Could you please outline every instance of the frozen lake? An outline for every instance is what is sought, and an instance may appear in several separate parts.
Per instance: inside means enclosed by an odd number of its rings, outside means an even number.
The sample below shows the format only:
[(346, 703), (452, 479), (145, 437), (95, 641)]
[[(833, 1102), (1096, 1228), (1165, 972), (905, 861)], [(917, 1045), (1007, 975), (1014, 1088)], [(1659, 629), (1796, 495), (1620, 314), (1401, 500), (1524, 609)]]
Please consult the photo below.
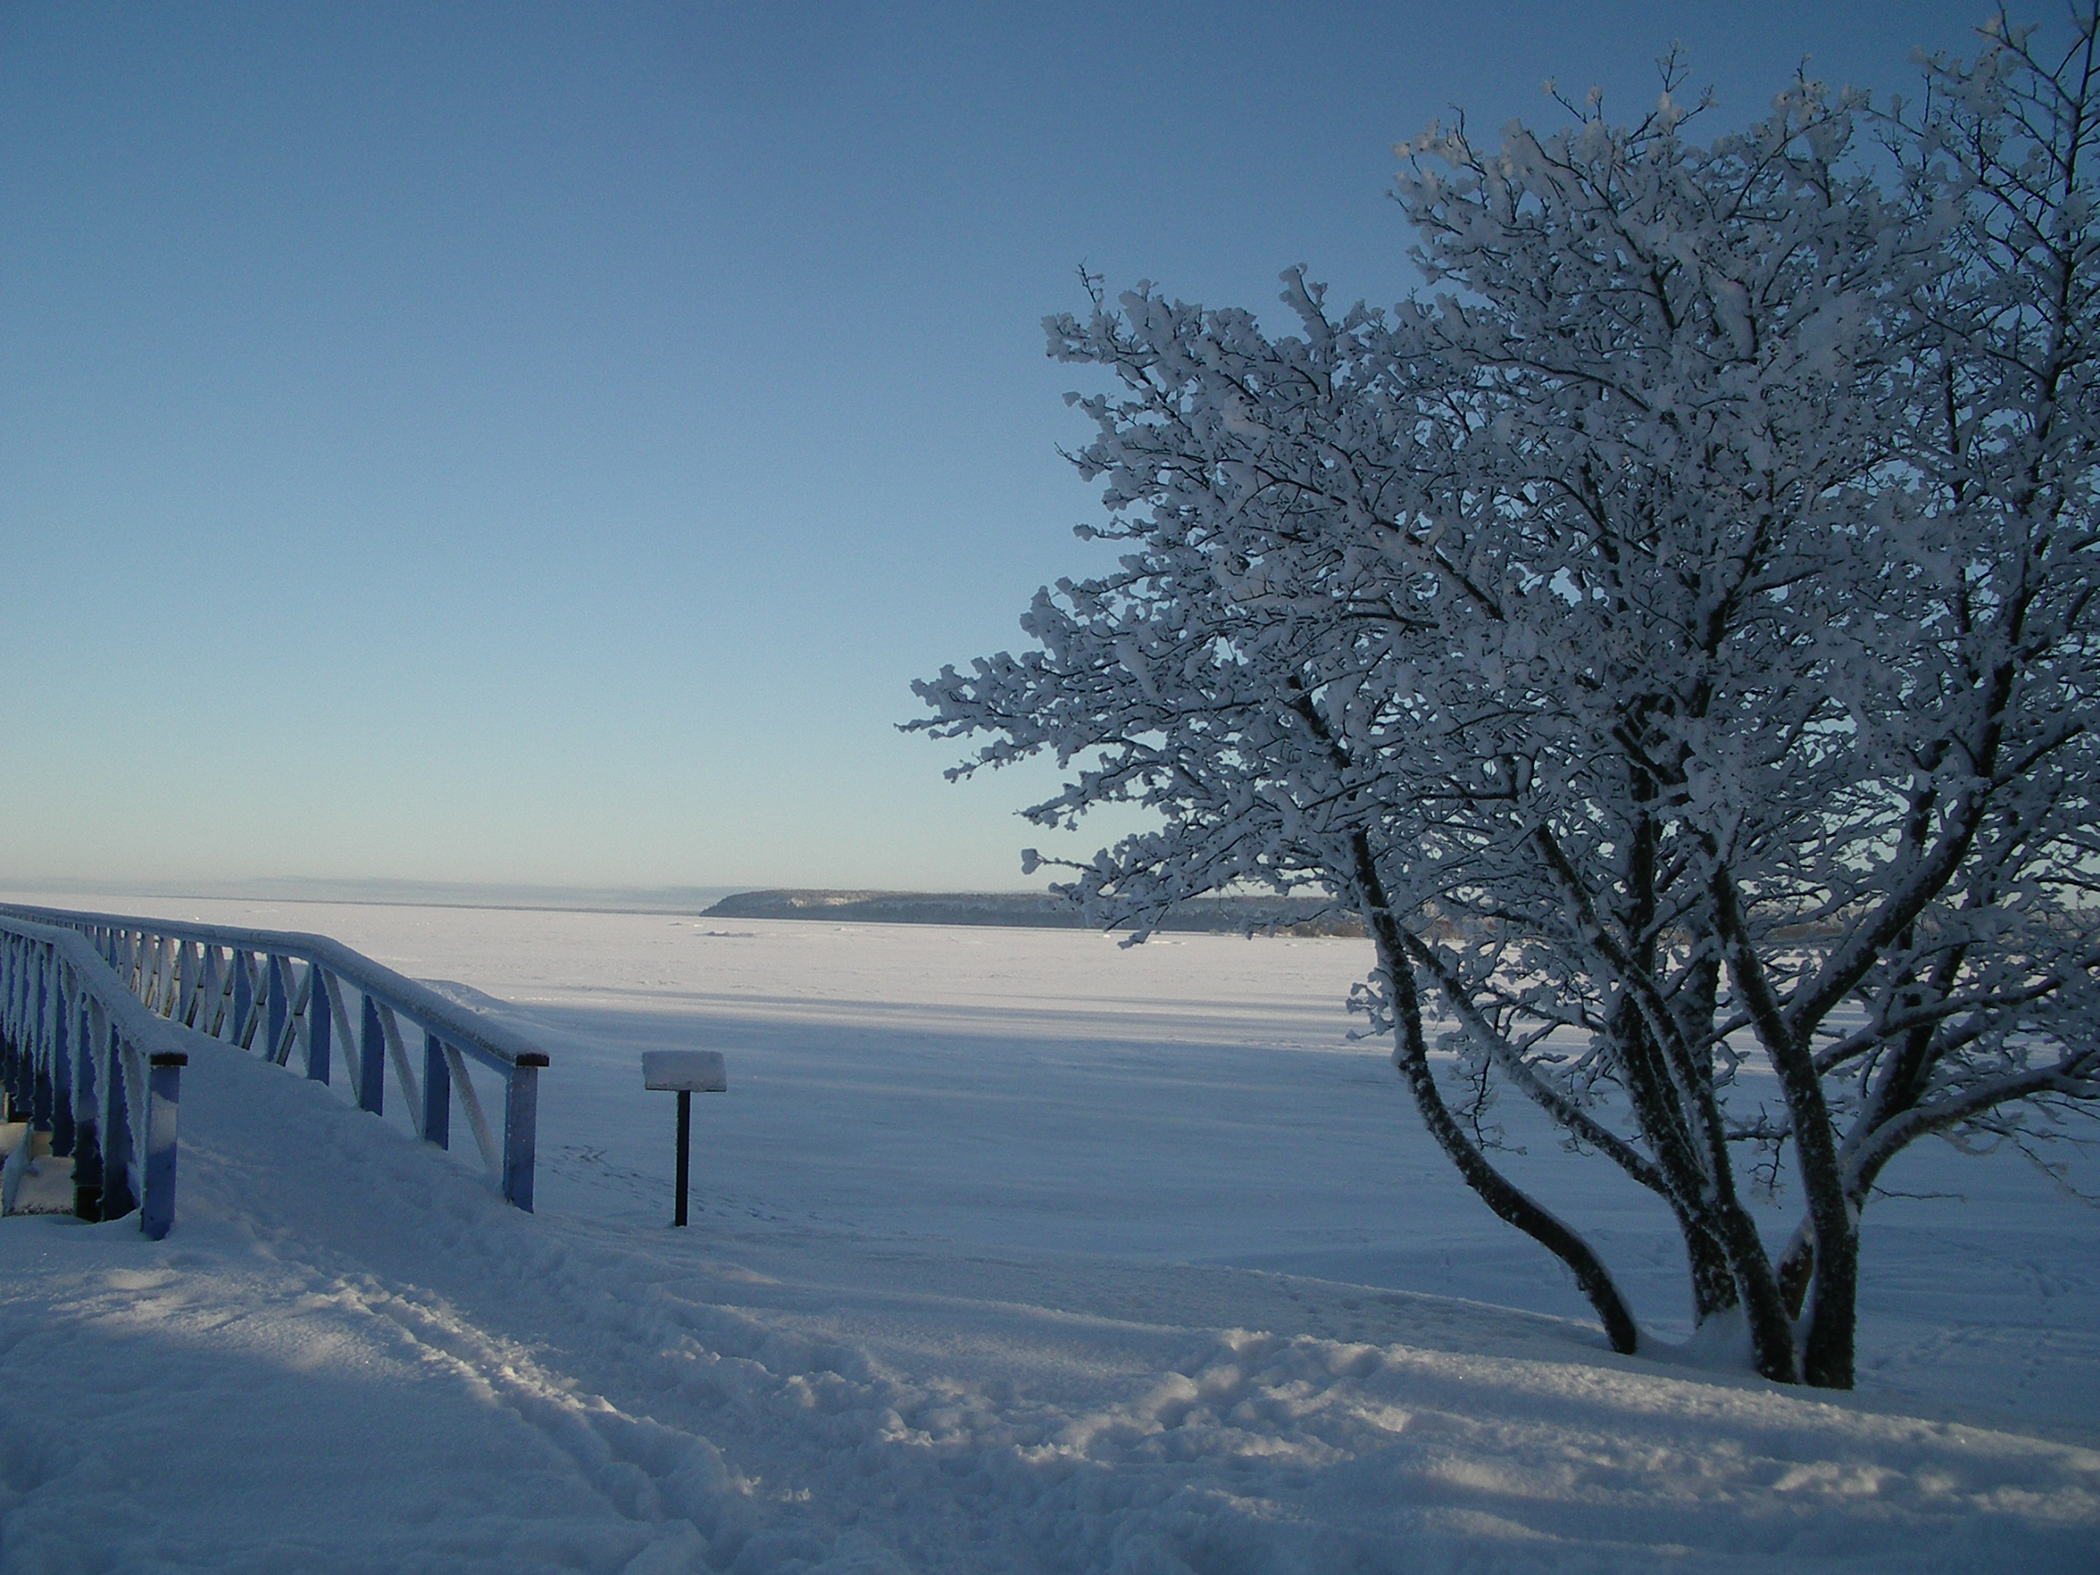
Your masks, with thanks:
[[(1610, 1357), (1560, 1267), (1486, 1213), (1421, 1133), (1382, 1044), (1351, 1041), (1343, 999), (1369, 962), (1364, 941), (1171, 935), (1133, 949), (1085, 932), (706, 920), (680, 916), (7, 894), (6, 899), (325, 933), (412, 977), (448, 981), (543, 1045), (538, 1216), (503, 1210), (468, 1172), (279, 1073), (204, 1057), (185, 1086), (180, 1225), (158, 1249), (117, 1227), (5, 1222), (7, 1380), (67, 1405), (49, 1367), (51, 1331), (127, 1328), (191, 1383), (195, 1425), (248, 1428), (266, 1452), (303, 1438), (298, 1404), (273, 1421), (212, 1396), (268, 1374), (350, 1371), (325, 1402), (375, 1439), (416, 1424), (383, 1353), (354, 1355), (372, 1305), (422, 1309), (389, 1325), (429, 1383), (431, 1346), (503, 1429), (572, 1404), (587, 1434), (600, 1406), (658, 1440), (627, 1463), (656, 1487), (607, 1496), (604, 1460), (564, 1487), (584, 1525), (597, 1495), (620, 1524), (526, 1556), (519, 1510), (425, 1511), (424, 1526), (345, 1546), (430, 1568), (1281, 1569), (1761, 1567), (1769, 1555), (1952, 1568), (2013, 1536), (2037, 1568), (2085, 1568), (2100, 1539), (2100, 1216), (2011, 1154), (1974, 1159), (1930, 1143), (1894, 1166), (1866, 1220), (1860, 1392), (1831, 1406), (1738, 1378)], [(1679, 1250), (1667, 1215), (1612, 1170), (1513, 1124), (1519, 1174), (1600, 1245), (1660, 1342), (1687, 1332)], [(0, 1570), (38, 1568), (125, 1457), (184, 1404), (143, 1390), (107, 1412), (108, 1444), (30, 1447), (11, 1419)], [(268, 1536), (314, 1551), (358, 1491), (275, 1501), (261, 1482), (224, 1489), (220, 1506), (264, 1519), (214, 1552), (194, 1507), (124, 1547), (262, 1569)], [(694, 1228), (668, 1233), (672, 1098), (641, 1089), (643, 1050), (721, 1049), (731, 1091), (695, 1099)], [(340, 1177), (273, 1175), (274, 1145), (325, 1144)], [(421, 1468), (443, 1481), (459, 1453), (419, 1439), (369, 1490)], [(1428, 1413), (1473, 1416), (1477, 1437), (1448, 1424), (1433, 1471), (1420, 1455)], [(112, 1530), (82, 1567), (127, 1567)], [(1486, 1411), (1449, 1410), (1470, 1371)], [(430, 1436), (474, 1438), (473, 1405)], [(504, 1391), (528, 1357), (535, 1400)], [(1571, 1421), (1586, 1392), (1611, 1413)]]

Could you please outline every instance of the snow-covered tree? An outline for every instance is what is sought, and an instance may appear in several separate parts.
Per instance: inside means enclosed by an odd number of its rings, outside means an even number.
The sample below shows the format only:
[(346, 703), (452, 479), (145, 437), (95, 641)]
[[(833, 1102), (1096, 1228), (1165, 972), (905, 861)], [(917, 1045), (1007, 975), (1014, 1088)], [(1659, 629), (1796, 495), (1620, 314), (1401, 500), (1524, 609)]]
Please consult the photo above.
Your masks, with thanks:
[[(1861, 1213), (1890, 1159), (1923, 1136), (2030, 1148), (2100, 1093), (2100, 834), (2094, 801), (2100, 649), (2096, 348), (2095, 10), (2058, 53), (2001, 22), (1976, 62), (1928, 61), (1923, 101), (1886, 110), (1797, 81), (1751, 129), (1704, 142), (1672, 95), (1632, 127), (1584, 106), (1550, 136), (1513, 127), (1493, 150), (1450, 128), (1406, 144), (1397, 192), (1431, 288), (1392, 311), (1333, 311), (1298, 269), (1284, 275), (1298, 333), (1271, 338), (1246, 311), (1199, 309), (1143, 287), (1047, 323), (1054, 355), (1113, 373), (1116, 392), (1079, 400), (1097, 430), (1075, 462), (1103, 480), (1118, 569), (1040, 592), (1022, 625), (1040, 647), (916, 684), (937, 737), (985, 736), (958, 774), (1049, 751), (1071, 779), (1028, 816), (1058, 826), (1107, 801), (1150, 805), (1161, 824), (1077, 866), (1069, 888), (1099, 920), (1145, 930), (1179, 900), (1228, 886), (1319, 887), (1365, 922), (1376, 964), (1361, 994), (1428, 1129), (1484, 1202), (1568, 1265), (1618, 1350), (1637, 1349), (1639, 1325), (1597, 1250), (1505, 1172), (1480, 1112), (1497, 1095), (1519, 1095), (1666, 1203), (1682, 1232), (1696, 1317), (1740, 1319), (1756, 1369), (1775, 1380), (1850, 1386)], [(1787, 1168), (1799, 1184), (1801, 1226), (1776, 1252), (1762, 1239), (1746, 1199)]]

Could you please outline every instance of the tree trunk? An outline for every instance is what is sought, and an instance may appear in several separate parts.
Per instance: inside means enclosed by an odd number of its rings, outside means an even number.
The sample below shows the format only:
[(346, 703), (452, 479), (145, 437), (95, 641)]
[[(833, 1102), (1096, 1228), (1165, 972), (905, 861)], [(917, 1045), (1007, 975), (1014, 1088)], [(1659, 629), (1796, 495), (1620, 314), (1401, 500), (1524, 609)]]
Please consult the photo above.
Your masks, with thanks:
[(1858, 1250), (1856, 1230), (1844, 1238), (1845, 1257), (1827, 1271), (1812, 1222), (1804, 1220), (1779, 1262), (1781, 1286), (1791, 1312), (1798, 1318), (1807, 1310), (1803, 1363), (1806, 1382), (1817, 1387), (1851, 1388), (1854, 1381)]
[(1696, 1203), (1708, 1191), (1712, 1180), (1703, 1173), (1662, 1053), (1630, 998), (1622, 1000), (1611, 1025), (1622, 1077), (1647, 1146), (1670, 1186), (1666, 1196), (1684, 1239), (1696, 1323), (1703, 1324), (1712, 1315), (1738, 1307), (1741, 1299), (1725, 1248), (1713, 1227), (1710, 1213)]
[(1814, 1240), (1812, 1224), (1804, 1220), (1780, 1258), (1777, 1267), (1777, 1274), (1783, 1300), (1790, 1317), (1800, 1318), (1814, 1269)]
[(1796, 1384), (1804, 1380), (1797, 1357), (1794, 1329), (1783, 1299), (1783, 1294), (1753, 1219), (1739, 1202), (1725, 1197), (1715, 1213), (1749, 1325), (1753, 1362), (1760, 1375), (1774, 1382)]
[(1812, 1386), (1845, 1389), (1854, 1387), (1858, 1242), (1856, 1227), (1843, 1232), (1835, 1244), (1826, 1244), (1818, 1232), (1803, 1354), (1804, 1379)]
[(1680, 1213), (1678, 1218), (1685, 1245), (1696, 1325), (1703, 1325), (1711, 1316), (1740, 1307), (1741, 1298), (1725, 1252), (1704, 1226)]
[(1389, 980), (1395, 1008), (1395, 1064), (1407, 1084), (1428, 1129), (1471, 1188), (1499, 1217), (1539, 1242), (1563, 1262), (1598, 1315), (1614, 1352), (1634, 1355), (1639, 1345), (1639, 1328), (1605, 1265), (1579, 1235), (1503, 1176), (1468, 1138), (1436, 1086), (1421, 1026), (1420, 1002), (1394, 920), (1381, 904), (1365, 903), (1365, 915), (1375, 940), (1379, 964)]

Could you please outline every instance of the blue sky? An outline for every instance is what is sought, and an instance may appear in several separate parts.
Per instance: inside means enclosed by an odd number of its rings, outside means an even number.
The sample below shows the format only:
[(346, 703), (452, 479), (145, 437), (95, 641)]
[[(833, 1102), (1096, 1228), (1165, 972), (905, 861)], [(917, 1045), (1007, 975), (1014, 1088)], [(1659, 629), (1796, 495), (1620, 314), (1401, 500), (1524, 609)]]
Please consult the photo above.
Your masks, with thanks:
[(0, 720), (6, 772), (0, 879), (153, 883), (297, 877), (566, 885), (1022, 887), (1017, 849), (1048, 840), (1012, 813), (1050, 785), (1049, 770), (943, 784), (953, 748), (899, 733), (912, 678), (1022, 640), (1015, 621), (1037, 585), (1101, 561), (1069, 531), (1096, 503), (1055, 452), (1086, 434), (1061, 397), (1081, 376), (1044, 358), (1041, 316), (1081, 305), (1077, 266), (1215, 304), (1274, 305), (1279, 269), (1301, 260), (1341, 298), (1391, 302), (1416, 284), (1389, 189), (1393, 143), (1462, 105), (1476, 127), (1555, 122), (1544, 78), (1633, 116), (1655, 97), (1654, 56), (1681, 39), (1728, 125), (1754, 118), (1803, 58), (1825, 80), (1907, 92), (1914, 45), (1971, 53), (1982, 0), (1961, 3), (1197, 5), (100, 5), (0, 3)]

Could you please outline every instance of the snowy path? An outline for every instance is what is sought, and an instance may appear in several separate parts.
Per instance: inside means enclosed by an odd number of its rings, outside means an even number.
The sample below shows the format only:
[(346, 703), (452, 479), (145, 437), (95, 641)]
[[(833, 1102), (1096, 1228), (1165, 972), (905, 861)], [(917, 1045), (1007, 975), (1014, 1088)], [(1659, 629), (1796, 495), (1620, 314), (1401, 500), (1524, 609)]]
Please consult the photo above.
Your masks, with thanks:
[[(519, 1216), (462, 1167), (298, 1079), (204, 1043), (185, 1078), (180, 1226), (166, 1242), (45, 1217), (0, 1220), (0, 1572), (122, 1570), (1350, 1571), (2091, 1569), (2100, 1553), (2100, 1429), (2089, 1425), (2096, 1268), (2090, 1212), (2045, 1196), (2001, 1223), (2001, 1276), (1947, 1286), (1978, 1242), (1883, 1232), (1894, 1305), (1870, 1316), (1869, 1382), (1837, 1403), (1606, 1353), (1552, 1273), (1447, 1196), (1393, 1127), (1377, 1055), (1340, 1042), (1333, 948), (1058, 955), (1002, 931), (975, 972), (944, 964), (984, 939), (955, 932), (751, 934), (741, 963), (653, 919), (442, 915), (352, 909), (255, 921), (327, 929), (384, 960), (521, 1000), (570, 1080), (544, 1111), (543, 1213)], [(639, 1092), (638, 1049), (700, 1034), (731, 1049), (732, 1094), (702, 1104), (695, 1228), (662, 1229), (665, 1098)], [(1414, 1269), (1481, 1290), (1533, 1281), (1529, 1314), (1402, 1288)], [(2044, 1259), (2024, 1231), (2056, 1235), (2055, 1295), (2022, 1295)], [(1071, 1016), (1051, 1005), (1058, 977), (1097, 956)], [(2054, 1366), (2023, 1392), (2022, 1344)]]

